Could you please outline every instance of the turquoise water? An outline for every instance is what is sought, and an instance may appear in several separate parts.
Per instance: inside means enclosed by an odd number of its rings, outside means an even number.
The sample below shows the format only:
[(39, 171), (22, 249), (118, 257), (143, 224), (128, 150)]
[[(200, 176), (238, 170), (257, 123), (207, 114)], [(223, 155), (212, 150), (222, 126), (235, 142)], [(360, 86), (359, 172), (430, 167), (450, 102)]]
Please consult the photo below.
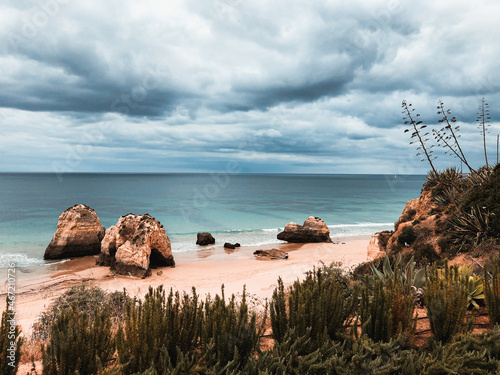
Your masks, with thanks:
[(225, 242), (240, 242), (243, 246), (279, 242), (276, 238), (278, 231), (291, 221), (301, 223), (309, 216), (319, 216), (329, 225), (333, 237), (371, 234), (376, 231), (391, 229), (408, 200), (418, 197), (425, 176), (393, 175), (303, 175), (159, 174), (65, 174), (61, 176), (54, 174), (0, 174), (0, 268), (13, 261), (19, 266), (43, 264), (42, 256), (55, 231), (59, 215), (67, 208), (78, 203), (86, 204), (95, 209), (103, 225), (107, 227), (115, 224), (120, 216), (131, 212), (137, 214), (149, 213), (163, 223), (172, 242), (173, 252), (195, 251), (196, 232), (210, 231), (220, 245)]

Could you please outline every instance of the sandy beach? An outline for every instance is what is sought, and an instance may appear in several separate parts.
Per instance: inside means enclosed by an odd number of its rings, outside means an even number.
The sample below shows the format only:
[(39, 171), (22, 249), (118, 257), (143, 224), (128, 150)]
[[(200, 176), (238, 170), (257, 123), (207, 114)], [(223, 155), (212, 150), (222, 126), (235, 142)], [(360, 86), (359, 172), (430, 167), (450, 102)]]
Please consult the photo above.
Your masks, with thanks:
[[(200, 295), (220, 293), (221, 285), (224, 284), (226, 296), (241, 293), (244, 285), (255, 304), (265, 303), (265, 299), (270, 297), (277, 284), (277, 280), (280, 276), (287, 286), (295, 280), (303, 278), (306, 272), (322, 262), (329, 264), (333, 262), (341, 262), (346, 269), (367, 260), (367, 248), (370, 236), (344, 238), (334, 238), (334, 243), (284, 244), (274, 244), (256, 247), (243, 247), (231, 252), (219, 246), (200, 247), (198, 251), (174, 254), (176, 263), (175, 268), (160, 268), (152, 270), (152, 276), (142, 279), (126, 276), (116, 276), (106, 267), (95, 266), (96, 257), (78, 258), (48, 266), (31, 269), (21, 269), (16, 271), (16, 305), (18, 322), (26, 335), (30, 332), (30, 327), (44, 309), (48, 307), (52, 299), (60, 295), (69, 287), (86, 283), (99, 286), (108, 291), (121, 291), (125, 288), (129, 295), (141, 297), (145, 294), (150, 286), (155, 287), (162, 284), (166, 287), (183, 292), (191, 292), (193, 285)], [(256, 249), (281, 248), (289, 253), (289, 260), (257, 260), (253, 254)], [(0, 297), (4, 299), (8, 287), (4, 283), (0, 290)]]

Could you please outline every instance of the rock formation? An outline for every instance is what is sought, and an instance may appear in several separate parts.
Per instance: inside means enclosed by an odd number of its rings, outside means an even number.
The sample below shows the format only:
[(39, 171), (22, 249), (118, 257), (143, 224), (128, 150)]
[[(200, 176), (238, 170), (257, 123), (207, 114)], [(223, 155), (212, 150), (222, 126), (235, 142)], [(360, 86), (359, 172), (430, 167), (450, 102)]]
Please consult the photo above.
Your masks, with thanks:
[(368, 259), (373, 260), (380, 257), (387, 255), (386, 249), (387, 243), (394, 231), (384, 231), (382, 232), (378, 232), (372, 235), (369, 242), (367, 249), (367, 255)]
[(278, 234), (277, 238), (289, 242), (299, 243), (322, 242), (332, 242), (329, 229), (323, 220), (317, 217), (313, 217), (311, 216), (305, 220), (304, 225), (299, 225), (293, 222), (286, 225), (283, 232)]
[(235, 248), (240, 247), (240, 244), (238, 243), (232, 244), (227, 242), (224, 244), (224, 248), (231, 249), (237, 249)]
[(285, 251), (273, 248), (274, 249), (264, 250), (257, 250), (253, 253), (256, 257), (257, 259), (262, 260), (270, 260), (281, 259), (285, 259), (286, 252)]
[(140, 277), (145, 277), (151, 275), (151, 268), (159, 266), (174, 266), (175, 264), (171, 250), (171, 243), (162, 224), (157, 220), (148, 214), (141, 215), (127, 214), (119, 219), (116, 225), (107, 229), (101, 245), (101, 252), (97, 264), (111, 266), (111, 269), (118, 274), (129, 275), (129, 274)]
[(202, 246), (213, 244), (215, 244), (215, 240), (211, 233), (203, 232), (205, 233), (198, 233), (197, 235), (197, 239), (196, 244)]
[(101, 246), (101, 242), (105, 233), (105, 228), (102, 226), (97, 214), (92, 208), (82, 204), (78, 204), (65, 210), (60, 216), (57, 226), (57, 230), (46, 250), (44, 255), (44, 259), (60, 259), (74, 257), (79, 257), (99, 254)]
[[(405, 253), (412, 253), (416, 246), (429, 245), (433, 247), (436, 254), (441, 252), (438, 242), (440, 238), (443, 234), (437, 232), (441, 232), (438, 227), (447, 220), (447, 215), (444, 207), (439, 207), (436, 203), (432, 196), (432, 191), (423, 189), (419, 198), (408, 201), (401, 215), (395, 225), (395, 230), (387, 234), (387, 232), (375, 233), (381, 251), (385, 251), (389, 253), (402, 251)], [(399, 239), (402, 234), (404, 229), (411, 227), (416, 237), (415, 242), (405, 244)], [(371, 240), (375, 243), (375, 238)], [(371, 250), (369, 245), (368, 251)]]

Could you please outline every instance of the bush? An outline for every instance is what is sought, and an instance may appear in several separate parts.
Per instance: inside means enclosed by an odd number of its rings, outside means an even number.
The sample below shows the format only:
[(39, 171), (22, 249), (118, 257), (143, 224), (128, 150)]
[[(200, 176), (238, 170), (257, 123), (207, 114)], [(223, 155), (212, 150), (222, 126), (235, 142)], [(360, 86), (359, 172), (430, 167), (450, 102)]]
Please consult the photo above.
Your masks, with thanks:
[(443, 270), (438, 270), (435, 264), (428, 271), (426, 276), (427, 280), (424, 292), (425, 303), (428, 311), (428, 316), (433, 334), (439, 340), (443, 342), (447, 342), (451, 340), (455, 334), (456, 334), (465, 328), (464, 321), (468, 304), (467, 292), (462, 282), (460, 282), (458, 270), (456, 266), (448, 267), (447, 264)]
[[(18, 367), (21, 356), (21, 349), (24, 340), (20, 335), (20, 330), (19, 326), (10, 324), (14, 322), (10, 319), (15, 319), (15, 313), (9, 306), (9, 299), (7, 296), (6, 301), (6, 309), (2, 314), (0, 326), (0, 374), (13, 375), (17, 374)], [(11, 343), (14, 343), (14, 348), (12, 348)]]
[(402, 335), (407, 345), (412, 342), (416, 326), (416, 320), (413, 316), (415, 306), (414, 302), (414, 298), (410, 288), (410, 282), (402, 284), (400, 275), (396, 275), (385, 282), (381, 279), (376, 279), (373, 284), (373, 292), (370, 294), (370, 282), (368, 277), (365, 278), (365, 282), (361, 294), (360, 314), (362, 323), (362, 332), (372, 340), (387, 342)]
[(399, 254), (403, 249), (403, 245), (399, 244), (398, 241), (393, 241), (393, 242), (390, 247), (390, 254), (392, 255)]
[(397, 222), (394, 223), (394, 231), (397, 231), (399, 226), (401, 223), (405, 223), (413, 220), (416, 214), (416, 210), (415, 209), (411, 209), (406, 212), (399, 218)]
[(500, 260), (493, 261), (493, 268), (491, 276), (488, 273), (487, 267), (484, 268), (484, 287), (485, 301), (489, 316), (491, 324), (495, 325), (500, 323)]
[(52, 302), (48, 310), (41, 314), (33, 329), (33, 335), (34, 339), (45, 339), (49, 337), (50, 327), (57, 316), (65, 310), (70, 309), (75, 303), (80, 313), (84, 312), (92, 319), (96, 308), (102, 309), (103, 307), (107, 307), (114, 326), (124, 319), (125, 312), (127, 303), (130, 299), (127, 295), (125, 290), (121, 292), (108, 293), (99, 287), (82, 284), (82, 285), (72, 287)]
[(434, 233), (433, 229), (427, 226), (415, 226), (414, 228), (416, 236), (416, 241), (419, 242), (425, 242), (432, 238), (434, 234)]
[(325, 339), (337, 339), (345, 330), (352, 320), (358, 304), (358, 294), (357, 289), (351, 290), (346, 283), (346, 281), (341, 273), (327, 273), (324, 268), (308, 274), (305, 280), (301, 282), (297, 281), (290, 288), (288, 298), (286, 297), (282, 280), (278, 279), (278, 288), (274, 291), (270, 307), (270, 314), (273, 331), (273, 336), (277, 342), (283, 342), (287, 333), (291, 328), (297, 336), (304, 336), (309, 329), (311, 329), (311, 340), (316, 347), (320, 346)]
[(247, 364), (239, 374), (252, 375), (280, 375), (284, 374), (291, 375), (319, 375), (342, 374), (348, 374), (347, 368), (351, 358), (347, 359), (347, 354), (343, 357), (343, 351), (345, 344), (337, 343), (330, 340), (325, 340), (317, 349), (311, 350), (311, 328), (308, 328), (303, 336), (298, 336), (293, 328), (288, 330), (281, 342), (276, 341), (271, 351), (262, 353), (257, 357), (252, 357)]
[(475, 339), (472, 335), (468, 335), (463, 338), (446, 344), (439, 342), (433, 342), (425, 359), (425, 364), (421, 373), (426, 374), (485, 374), (483, 375), (498, 373), (499, 368), (499, 361), (488, 355), (488, 351), (485, 347), (478, 350), (470, 350), (470, 342)]
[(400, 235), (398, 237), (398, 244), (403, 245), (406, 243), (410, 245), (414, 242), (417, 237), (415, 230), (412, 226), (408, 225), (403, 228)]
[(150, 288), (144, 299), (144, 302), (135, 300), (128, 303), (124, 325), (117, 332), (116, 339), (118, 358), (124, 374), (132, 374), (149, 369), (152, 364), (158, 364), (155, 369), (160, 373), (168, 371), (161, 366), (166, 362), (161, 360), (162, 351), (165, 350), (173, 366), (177, 365), (178, 349), (182, 353), (187, 353), (194, 350), (197, 346), (203, 321), (202, 307), (198, 302), (198, 297), (194, 289), (192, 298), (186, 294), (181, 298), (178, 292), (174, 294), (171, 289), (167, 298), (162, 285), (155, 289)]
[(51, 326), (50, 333), (50, 342), (46, 347), (42, 345), (43, 375), (97, 374), (111, 360), (114, 353), (114, 346), (112, 338), (110, 314), (106, 308), (100, 310), (95, 308), (92, 320), (87, 313), (79, 310), (78, 306), (75, 302), (70, 309), (62, 310), (56, 317)]
[(447, 236), (444, 236), (439, 238), (437, 243), (442, 253), (444, 253), (450, 251), (453, 245), (451, 238)]
[[(465, 212), (469, 212), (476, 207), (486, 207), (488, 211), (492, 214), (489, 219), (488, 236), (498, 238), (500, 238), (500, 169), (500, 165), (498, 165), (493, 169), (492, 173), (481, 179), (483, 182), (479, 184), (475, 184), (465, 193), (461, 203), (461, 209)], [(469, 179), (474, 176), (470, 175)]]
[(243, 292), (243, 296), (240, 304), (237, 305), (234, 294), (227, 304), (226, 302), (224, 292), (223, 286), (221, 296), (216, 295), (213, 301), (209, 296), (206, 300), (203, 308), (204, 314), (200, 342), (203, 347), (204, 355), (211, 360), (208, 365), (218, 363), (223, 366), (231, 362), (236, 369), (242, 367), (254, 353), (259, 350), (259, 345), (260, 337), (263, 331), (263, 326), (257, 327), (257, 316), (255, 312), (250, 313), (246, 301), (246, 291), (244, 287)]
[(440, 260), (440, 256), (437, 253), (432, 245), (427, 243), (420, 243), (413, 246), (413, 253), (417, 263), (422, 264), (428, 264)]
[(179, 293), (171, 290), (167, 297), (161, 285), (156, 289), (150, 288), (143, 301), (133, 301), (128, 304), (124, 327), (119, 329), (116, 338), (119, 363), (123, 374), (132, 374), (143, 372), (154, 374), (172, 373), (172, 369), (205, 368), (211, 368), (220, 371), (228, 365), (235, 371), (244, 365), (250, 357), (257, 350), (262, 327), (256, 328), (257, 315), (248, 311), (245, 289), (241, 303), (237, 304), (234, 295), (227, 304), (222, 289), (222, 296), (216, 295), (213, 300), (208, 296), (203, 304), (200, 300), (194, 288), (192, 296), (185, 294), (181, 297)]
[(500, 250), (500, 239), (491, 238), (482, 242), (478, 245), (473, 247), (471, 250), (473, 251), (472, 256), (475, 257), (479, 257), (483, 256), (490, 257), (498, 257)]
[(464, 212), (459, 216), (457, 215), (452, 217), (449, 221), (452, 227), (450, 234), (451, 236), (457, 244), (461, 243), (477, 245), (484, 241), (489, 239), (492, 235), (491, 230), (491, 222), (495, 215), (486, 207), (473, 206), (469, 212)]

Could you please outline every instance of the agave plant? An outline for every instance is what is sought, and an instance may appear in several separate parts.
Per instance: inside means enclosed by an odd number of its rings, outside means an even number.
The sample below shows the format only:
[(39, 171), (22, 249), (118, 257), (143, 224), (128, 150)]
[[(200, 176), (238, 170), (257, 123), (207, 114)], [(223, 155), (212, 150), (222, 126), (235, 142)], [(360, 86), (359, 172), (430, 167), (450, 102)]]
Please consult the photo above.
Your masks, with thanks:
[(426, 177), (426, 181), (424, 185), (424, 187), (429, 188), (431, 188), (438, 185), (440, 182), (439, 177), (439, 173), (433, 170), (431, 170), (427, 173)]
[(444, 185), (456, 188), (460, 187), (463, 180), (462, 178), (462, 174), (459, 172), (457, 168), (453, 167), (449, 168), (447, 168), (439, 174)]
[(479, 306), (478, 302), (483, 303), (485, 299), (484, 288), (484, 281), (482, 277), (473, 274), (473, 268), (466, 265), (462, 265), (462, 266), (458, 268), (459, 277), (461, 281), (465, 286), (468, 293), (468, 307), (473, 309), (478, 310)]
[(372, 290), (376, 280), (381, 280), (385, 284), (390, 281), (397, 279), (401, 282), (401, 285), (409, 287), (414, 295), (415, 301), (419, 301), (423, 295), (423, 289), (425, 282), (425, 269), (414, 270), (416, 264), (413, 255), (407, 264), (403, 264), (401, 254), (399, 254), (394, 261), (393, 266), (388, 256), (385, 257), (383, 263), (382, 271), (380, 271), (371, 263), (371, 269), (373, 274), (373, 278), (368, 278), (369, 286)]
[(467, 189), (470, 189), (475, 187), (480, 186), (485, 183), (488, 182), (493, 172), (493, 168), (484, 166), (484, 167), (479, 168), (476, 172), (470, 174), (464, 181)]
[(440, 206), (444, 207), (448, 206), (451, 202), (449, 198), (450, 195), (457, 203), (459, 199), (462, 195), (463, 194), (459, 190), (454, 187), (449, 187), (448, 190), (448, 195), (443, 193), (442, 191), (435, 194), (433, 194), (433, 198), (436, 203)]
[(492, 214), (486, 207), (481, 208), (476, 205), (474, 205), (471, 209), (470, 213), (465, 213), (461, 216), (455, 216), (450, 219), (450, 222), (452, 226), (451, 236), (454, 240), (455, 243), (467, 242), (477, 244), (488, 238), (488, 234), (490, 230), (490, 218)]

